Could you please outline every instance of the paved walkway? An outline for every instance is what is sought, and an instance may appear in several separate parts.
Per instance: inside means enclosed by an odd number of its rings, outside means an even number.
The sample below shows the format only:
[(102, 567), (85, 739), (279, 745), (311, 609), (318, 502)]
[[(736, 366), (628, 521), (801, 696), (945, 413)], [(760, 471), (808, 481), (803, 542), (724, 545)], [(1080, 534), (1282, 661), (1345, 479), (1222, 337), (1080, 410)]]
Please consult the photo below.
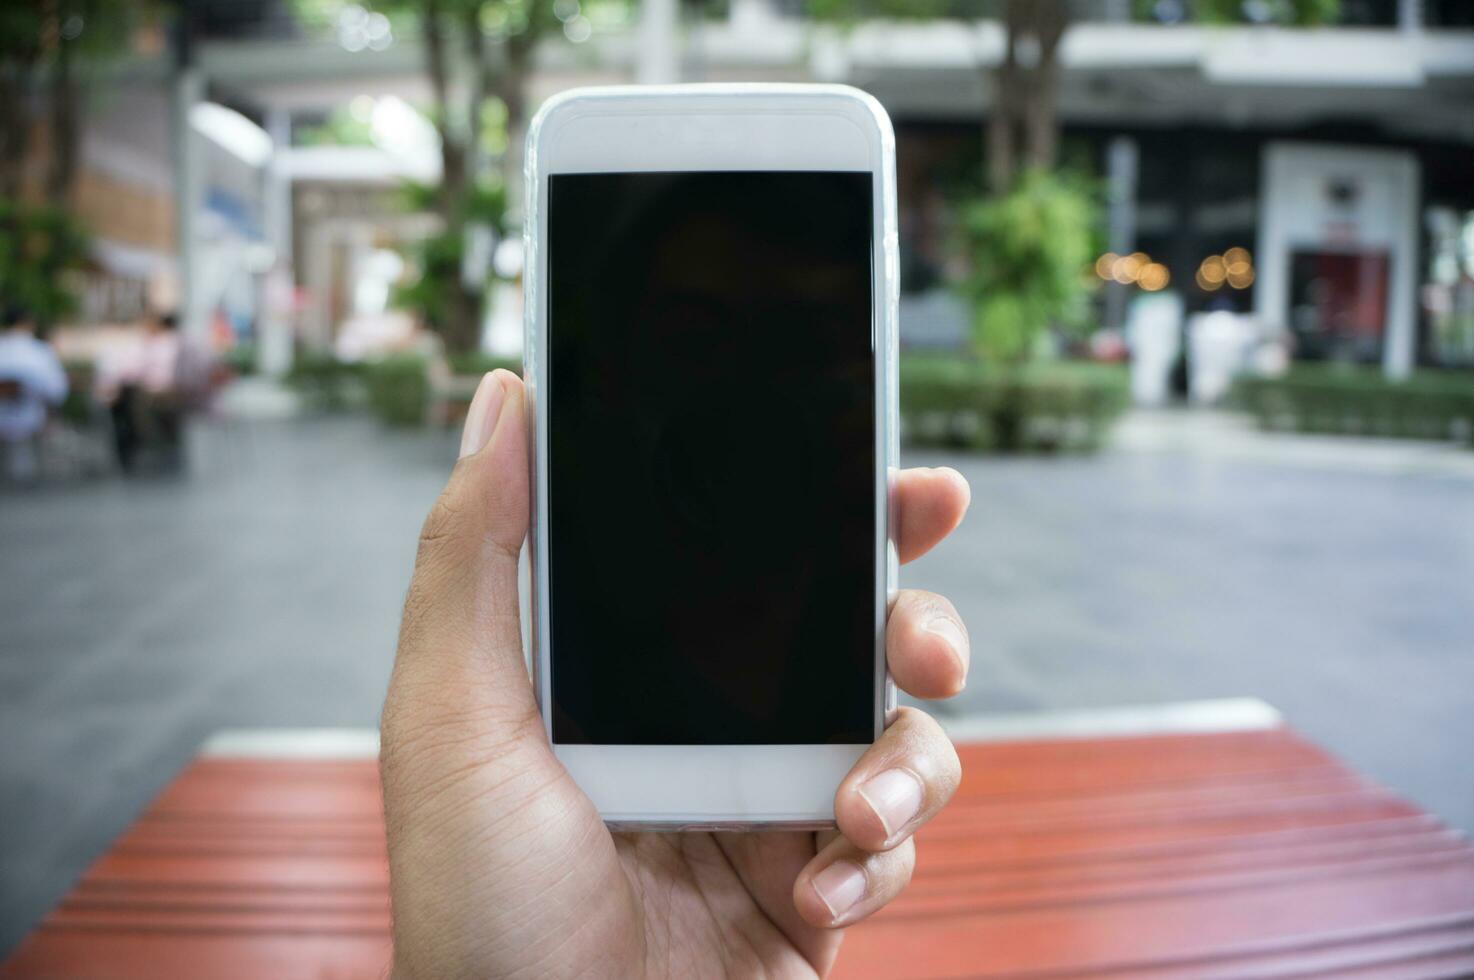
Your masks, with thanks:
[[(1265, 697), (1306, 733), (1468, 831), (1474, 825), (1474, 471), (1456, 451), (1338, 441), (1265, 439), (1220, 417), (1166, 416), (1133, 418), (1112, 452), (1088, 459), (1000, 459), (917, 453), (909, 462), (959, 466), (974, 483), (974, 511), (955, 539), (904, 573), (906, 584), (939, 588), (955, 598), (977, 640), (970, 688), (951, 713), (1069, 708), (1242, 695)], [(455, 435), (385, 433), (363, 418), (244, 423), (202, 432), (195, 473), (181, 481), (106, 481), (0, 498), (0, 950), (9, 949), (211, 733), (223, 727), (374, 725), (420, 522), (454, 456)]]
[(1128, 418), (1109, 453), (1080, 459), (962, 459), (946, 454), (911, 454), (909, 463), (958, 465), (973, 483), (973, 510), (955, 538), (902, 573), (905, 584), (935, 589), (952, 596), (976, 638), (968, 691), (941, 710), (962, 715), (1253, 695), (1279, 708), (1291, 723), (1359, 768), (1469, 832), (1474, 827), (1474, 552), (1474, 452), (1406, 442), (1261, 435), (1231, 417), (1181, 413)]

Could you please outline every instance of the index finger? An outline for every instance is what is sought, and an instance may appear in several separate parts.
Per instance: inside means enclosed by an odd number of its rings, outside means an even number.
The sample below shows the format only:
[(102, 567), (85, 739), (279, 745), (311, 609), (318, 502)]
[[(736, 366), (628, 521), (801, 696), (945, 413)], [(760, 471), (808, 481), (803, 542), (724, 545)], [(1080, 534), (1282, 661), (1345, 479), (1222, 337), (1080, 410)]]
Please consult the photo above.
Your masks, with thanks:
[(930, 550), (960, 524), (970, 502), (970, 489), (966, 480), (958, 471), (949, 467), (915, 468), (899, 471), (895, 486), (897, 525), (895, 534), (899, 559), (903, 563), (919, 558)]

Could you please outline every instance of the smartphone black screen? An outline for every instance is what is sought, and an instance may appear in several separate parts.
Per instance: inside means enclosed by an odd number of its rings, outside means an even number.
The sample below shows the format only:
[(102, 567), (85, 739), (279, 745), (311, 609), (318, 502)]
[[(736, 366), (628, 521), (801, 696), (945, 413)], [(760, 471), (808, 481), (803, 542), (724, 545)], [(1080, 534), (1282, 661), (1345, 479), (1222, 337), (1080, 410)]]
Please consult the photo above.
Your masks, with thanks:
[(552, 725), (555, 742), (606, 744), (758, 744), (865, 743), (873, 739), (876, 625), (876, 420), (872, 301), (872, 179), (870, 173), (782, 171), (551, 175), (548, 196), (548, 501)]

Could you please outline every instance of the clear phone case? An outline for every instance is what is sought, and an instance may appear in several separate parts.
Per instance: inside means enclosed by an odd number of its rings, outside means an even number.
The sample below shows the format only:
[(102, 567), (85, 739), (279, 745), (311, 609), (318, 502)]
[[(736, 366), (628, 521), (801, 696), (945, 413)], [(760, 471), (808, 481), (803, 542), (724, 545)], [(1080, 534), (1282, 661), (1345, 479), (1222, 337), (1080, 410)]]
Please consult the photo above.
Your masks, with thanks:
[[(878, 135), (878, 199), (873, 291), (877, 389), (877, 457), (884, 469), (877, 479), (885, 494), (877, 587), (885, 596), (876, 640), (876, 737), (892, 721), (896, 708), (895, 689), (886, 668), (884, 650), (884, 616), (895, 596), (899, 578), (894, 485), (899, 463), (898, 388), (898, 321), (899, 268), (894, 134), (887, 114), (873, 97), (855, 88), (833, 85), (720, 84), (667, 86), (587, 88), (563, 93), (544, 104), (530, 125), (526, 141), (523, 287), (524, 309), (524, 379), (532, 471), (533, 502), (529, 543), (533, 585), (530, 669), (546, 732), (551, 736), (546, 685), (551, 683), (545, 639), (546, 571), (540, 564), (546, 548), (546, 530), (542, 523), (545, 492), (544, 425), (539, 416), (539, 395), (547, 371), (542, 313), (546, 304), (541, 234), (547, 170), (540, 158), (544, 125), (555, 112), (571, 103), (596, 112), (601, 101), (627, 109), (630, 100), (648, 100), (653, 112), (671, 99), (762, 100), (765, 113), (783, 113), (782, 102), (792, 97), (794, 114), (813, 113), (814, 96), (839, 99), (862, 108)], [(832, 818), (741, 819), (735, 816), (712, 819), (702, 814), (670, 812), (634, 820), (606, 813), (605, 821), (613, 830), (688, 831), (818, 830), (835, 826)], [(784, 170), (781, 162), (768, 169)]]

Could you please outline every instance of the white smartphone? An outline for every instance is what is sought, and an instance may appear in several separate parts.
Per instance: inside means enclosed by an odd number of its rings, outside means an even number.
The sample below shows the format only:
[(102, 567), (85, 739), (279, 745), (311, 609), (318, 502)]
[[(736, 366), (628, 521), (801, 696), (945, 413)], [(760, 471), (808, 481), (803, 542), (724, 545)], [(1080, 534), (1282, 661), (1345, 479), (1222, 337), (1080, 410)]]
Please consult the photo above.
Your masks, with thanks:
[(829, 826), (840, 780), (883, 729), (895, 699), (885, 670), (885, 621), (897, 565), (890, 530), (890, 478), (895, 466), (897, 252), (892, 129), (879, 103), (858, 90), (837, 86), (697, 85), (576, 90), (547, 102), (530, 127), (527, 149), (525, 373), (533, 424), (533, 675), (548, 737), (558, 758), (612, 826), (671, 829)]

